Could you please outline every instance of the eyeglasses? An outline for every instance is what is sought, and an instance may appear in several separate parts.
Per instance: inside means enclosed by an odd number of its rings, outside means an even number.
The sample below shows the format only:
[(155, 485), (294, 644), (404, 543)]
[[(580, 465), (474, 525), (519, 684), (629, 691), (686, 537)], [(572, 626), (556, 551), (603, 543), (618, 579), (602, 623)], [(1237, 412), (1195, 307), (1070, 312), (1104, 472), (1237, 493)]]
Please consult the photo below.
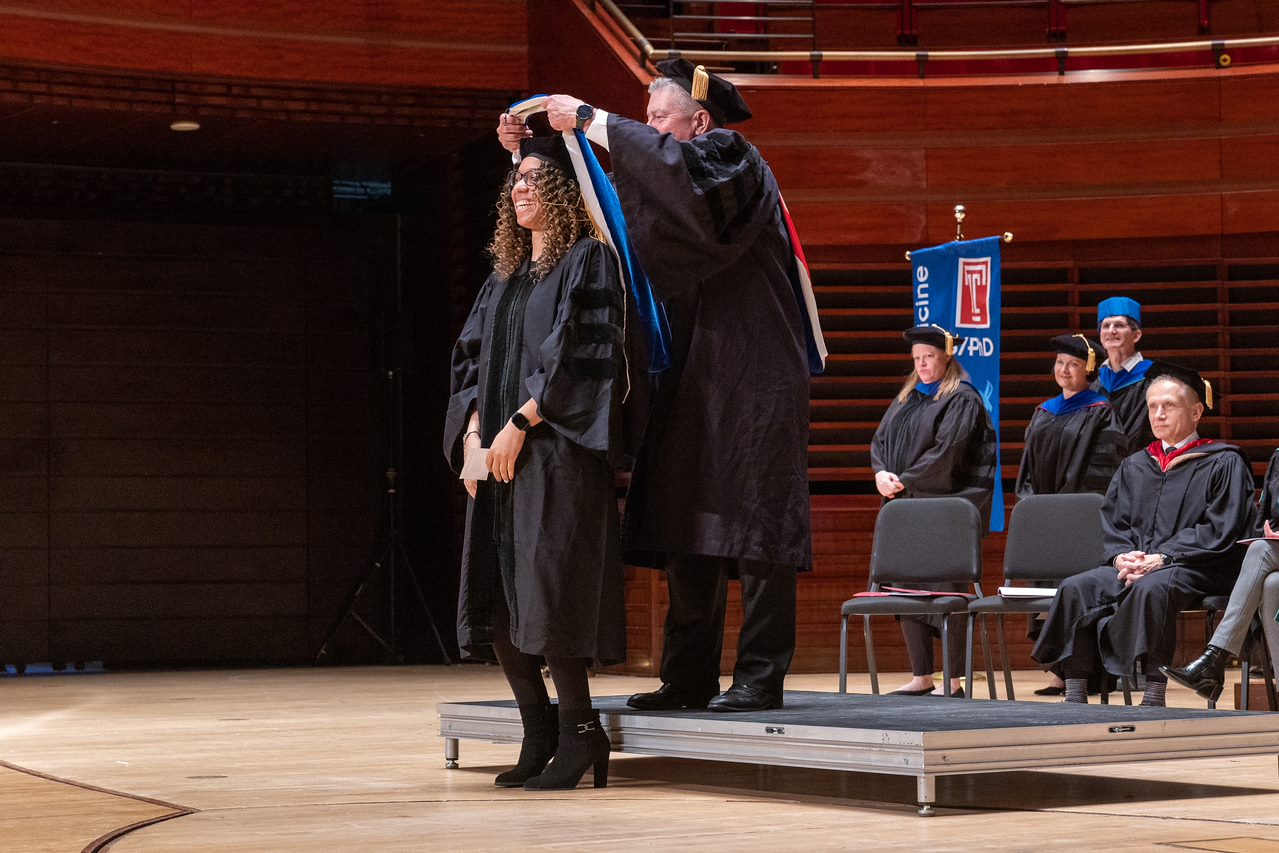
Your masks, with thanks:
[(509, 173), (506, 179), (506, 186), (508, 190), (512, 189), (522, 180), (528, 188), (535, 188), (539, 182), (541, 169), (540, 167), (521, 172), (517, 169), (512, 169)]

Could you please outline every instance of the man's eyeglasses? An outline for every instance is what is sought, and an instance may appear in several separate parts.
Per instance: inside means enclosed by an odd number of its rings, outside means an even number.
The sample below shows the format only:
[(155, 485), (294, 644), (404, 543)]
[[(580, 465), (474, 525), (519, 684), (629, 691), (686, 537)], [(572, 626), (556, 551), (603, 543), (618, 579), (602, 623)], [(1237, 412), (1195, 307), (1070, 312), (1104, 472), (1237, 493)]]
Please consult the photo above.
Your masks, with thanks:
[(541, 167), (521, 172), (517, 169), (512, 169), (508, 175), (506, 181), (506, 186), (508, 190), (513, 189), (522, 179), (528, 188), (536, 188), (540, 177)]

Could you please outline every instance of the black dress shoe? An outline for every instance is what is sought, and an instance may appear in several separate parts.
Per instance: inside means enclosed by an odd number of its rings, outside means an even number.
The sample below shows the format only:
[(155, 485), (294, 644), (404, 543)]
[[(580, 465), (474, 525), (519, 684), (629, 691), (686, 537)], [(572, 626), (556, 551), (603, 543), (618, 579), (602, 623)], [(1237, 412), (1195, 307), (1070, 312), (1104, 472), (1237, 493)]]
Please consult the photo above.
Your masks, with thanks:
[(689, 693), (673, 685), (664, 683), (657, 691), (634, 694), (627, 699), (627, 705), (638, 710), (665, 710), (704, 709), (715, 693)]
[(922, 696), (931, 694), (935, 688), (932, 687), (925, 688), (912, 690), (913, 689), (900, 689), (891, 691), (889, 695)]
[(709, 710), (730, 712), (743, 711), (758, 711), (783, 708), (783, 701), (781, 697), (756, 688), (745, 685), (734, 684), (728, 691), (710, 700), (707, 706)]
[(1062, 696), (1065, 692), (1064, 686), (1049, 685), (1033, 691), (1033, 695), (1046, 696)]

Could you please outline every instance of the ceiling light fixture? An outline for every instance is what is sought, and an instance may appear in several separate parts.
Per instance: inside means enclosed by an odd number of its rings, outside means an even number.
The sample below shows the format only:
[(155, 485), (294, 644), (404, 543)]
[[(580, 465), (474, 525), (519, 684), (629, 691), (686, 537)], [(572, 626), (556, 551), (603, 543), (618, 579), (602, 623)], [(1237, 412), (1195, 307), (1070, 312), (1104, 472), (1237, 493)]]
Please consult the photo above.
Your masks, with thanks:
[(178, 119), (171, 122), (169, 126), (172, 131), (179, 132), (189, 132), (198, 130), (202, 127), (198, 121)]

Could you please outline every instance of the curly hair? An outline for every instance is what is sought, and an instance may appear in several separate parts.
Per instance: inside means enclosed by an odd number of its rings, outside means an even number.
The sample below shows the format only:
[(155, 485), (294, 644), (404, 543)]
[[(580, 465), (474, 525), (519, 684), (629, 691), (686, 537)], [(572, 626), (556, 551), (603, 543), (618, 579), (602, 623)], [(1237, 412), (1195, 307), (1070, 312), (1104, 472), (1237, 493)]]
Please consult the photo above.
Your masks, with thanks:
[[(533, 193), (541, 204), (542, 230), (542, 254), (531, 266), (531, 271), (537, 280), (544, 278), (566, 255), (583, 233), (590, 233), (598, 238), (603, 235), (588, 213), (577, 182), (556, 166), (543, 162), (537, 171), (538, 179)], [(502, 185), (497, 202), (498, 223), (492, 240), (487, 248), (496, 274), (508, 279), (532, 253), (530, 231), (517, 223), (509, 182)]]

